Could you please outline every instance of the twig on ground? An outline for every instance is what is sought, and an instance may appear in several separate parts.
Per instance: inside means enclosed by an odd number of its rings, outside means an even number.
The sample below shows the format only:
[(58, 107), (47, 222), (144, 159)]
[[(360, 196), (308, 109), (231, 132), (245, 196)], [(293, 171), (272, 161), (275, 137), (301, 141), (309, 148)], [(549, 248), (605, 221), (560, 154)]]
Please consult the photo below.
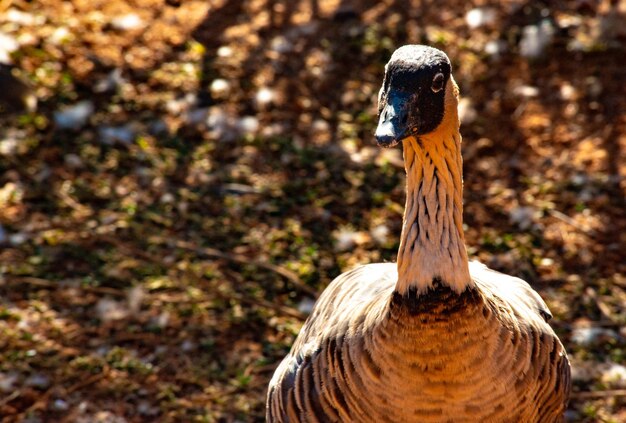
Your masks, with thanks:
[(66, 394), (71, 394), (71, 393), (84, 388), (97, 382), (103, 379), (108, 375), (109, 371), (108, 366), (105, 366), (100, 373), (94, 375), (84, 380), (78, 382), (66, 389)]
[[(250, 265), (273, 272), (284, 278), (300, 291), (316, 299), (318, 295), (316, 290), (307, 285), (293, 272), (283, 267), (264, 262), (251, 259), (241, 254), (227, 253), (221, 251), (213, 248), (204, 247), (200, 247), (191, 242), (167, 239), (160, 237), (151, 238), (159, 244), (190, 251), (203, 256), (221, 259), (240, 264)], [(100, 240), (114, 244), (119, 248), (130, 252), (143, 258), (154, 262), (159, 260), (146, 252), (136, 249), (131, 249), (117, 238), (109, 236), (99, 236)]]
[(552, 216), (573, 227), (584, 234), (592, 238), (596, 238), (597, 234), (595, 230), (586, 228), (577, 222), (572, 218), (564, 213), (553, 209), (551, 209), (547, 212)]
[(15, 399), (21, 395), (21, 391), (19, 390), (15, 390), (15, 391), (5, 397), (1, 399), (0, 400), (0, 406), (3, 406), (7, 404)]
[[(23, 283), (50, 289), (56, 289), (66, 287), (63, 285), (46, 279), (34, 277), (5, 275), (4, 284), (9, 283)], [(126, 297), (127, 295), (125, 291), (107, 287), (103, 287), (83, 286), (79, 285), (70, 287), (84, 291), (103, 295), (108, 295), (120, 297)]]
[(215, 294), (224, 300), (228, 300), (233, 299), (246, 304), (270, 309), (282, 314), (302, 320), (306, 319), (307, 315), (298, 310), (262, 299), (245, 296), (234, 292), (227, 294), (220, 293), (219, 291), (214, 291)]
[(250, 265), (271, 271), (281, 276), (286, 279), (295, 287), (304, 293), (317, 299), (317, 291), (304, 283), (300, 279), (295, 273), (282, 267), (265, 262), (254, 260), (242, 255), (233, 253), (226, 253), (213, 248), (204, 247), (200, 247), (190, 242), (177, 240), (173, 241), (160, 238), (156, 240), (160, 243), (167, 244), (185, 250), (194, 252), (197, 254), (209, 257), (218, 258), (241, 264)]

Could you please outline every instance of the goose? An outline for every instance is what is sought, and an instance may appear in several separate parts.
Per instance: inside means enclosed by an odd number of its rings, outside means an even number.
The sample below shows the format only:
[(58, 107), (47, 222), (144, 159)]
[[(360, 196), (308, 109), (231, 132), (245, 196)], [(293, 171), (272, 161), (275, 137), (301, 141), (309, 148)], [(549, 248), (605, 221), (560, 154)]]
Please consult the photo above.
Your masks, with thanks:
[(362, 265), (335, 278), (322, 293), (289, 352), (277, 368), (269, 384), (265, 414), (268, 422), (506, 422), (545, 423), (562, 421), (570, 389), (570, 365), (563, 346), (548, 322), (552, 314), (541, 297), (524, 280), (494, 271), (477, 261), (468, 262), (462, 225), (462, 163), (458, 111), (459, 90), (451, 74), (451, 63), (444, 52), (424, 45), (407, 45), (396, 50), (385, 68), (383, 84), (379, 94), (379, 122), (374, 136), (380, 146), (390, 148), (402, 142), (406, 177), (406, 203), (397, 262)]

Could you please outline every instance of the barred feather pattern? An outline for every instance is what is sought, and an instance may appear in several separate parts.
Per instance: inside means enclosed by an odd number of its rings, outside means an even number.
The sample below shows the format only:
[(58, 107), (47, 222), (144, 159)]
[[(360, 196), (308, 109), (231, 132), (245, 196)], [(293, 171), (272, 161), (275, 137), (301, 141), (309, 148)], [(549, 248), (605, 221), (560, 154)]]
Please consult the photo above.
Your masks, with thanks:
[(393, 290), (398, 276), (394, 264), (373, 264), (360, 267), (337, 278), (323, 293), (289, 354), (276, 371), (268, 392), (267, 421), (272, 422), (540, 422), (561, 422), (570, 388), (569, 364), (562, 345), (544, 318), (549, 312), (545, 304), (526, 282), (494, 271), (474, 261), (468, 268), (475, 285), (459, 295), (447, 287), (440, 286), (421, 296), (402, 296)]

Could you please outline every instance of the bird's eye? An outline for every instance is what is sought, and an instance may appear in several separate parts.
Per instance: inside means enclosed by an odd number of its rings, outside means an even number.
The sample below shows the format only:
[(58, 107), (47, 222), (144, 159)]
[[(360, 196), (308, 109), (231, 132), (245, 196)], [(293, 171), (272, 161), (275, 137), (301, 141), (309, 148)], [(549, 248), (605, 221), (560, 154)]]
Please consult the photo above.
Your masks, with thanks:
[(431, 88), (433, 92), (437, 93), (443, 89), (444, 75), (441, 73), (437, 73), (433, 79)]

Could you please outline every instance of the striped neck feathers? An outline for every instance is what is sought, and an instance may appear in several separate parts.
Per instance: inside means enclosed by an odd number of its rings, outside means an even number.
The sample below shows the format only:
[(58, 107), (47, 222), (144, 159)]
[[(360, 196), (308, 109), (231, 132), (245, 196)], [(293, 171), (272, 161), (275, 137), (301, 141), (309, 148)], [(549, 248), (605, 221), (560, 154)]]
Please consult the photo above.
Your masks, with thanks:
[(420, 295), (433, 288), (434, 281), (450, 288), (457, 293), (463, 292), (466, 288), (475, 286), (470, 277), (462, 224), (462, 160), (460, 150), (461, 140), (457, 110), (457, 99), (458, 89), (452, 80), (447, 87), (444, 119), (436, 130), (418, 138), (411, 136), (403, 141), (405, 166), (407, 175), (407, 194), (402, 233), (397, 262), (398, 270), (397, 292), (402, 295), (408, 295), (409, 291), (415, 291)]

